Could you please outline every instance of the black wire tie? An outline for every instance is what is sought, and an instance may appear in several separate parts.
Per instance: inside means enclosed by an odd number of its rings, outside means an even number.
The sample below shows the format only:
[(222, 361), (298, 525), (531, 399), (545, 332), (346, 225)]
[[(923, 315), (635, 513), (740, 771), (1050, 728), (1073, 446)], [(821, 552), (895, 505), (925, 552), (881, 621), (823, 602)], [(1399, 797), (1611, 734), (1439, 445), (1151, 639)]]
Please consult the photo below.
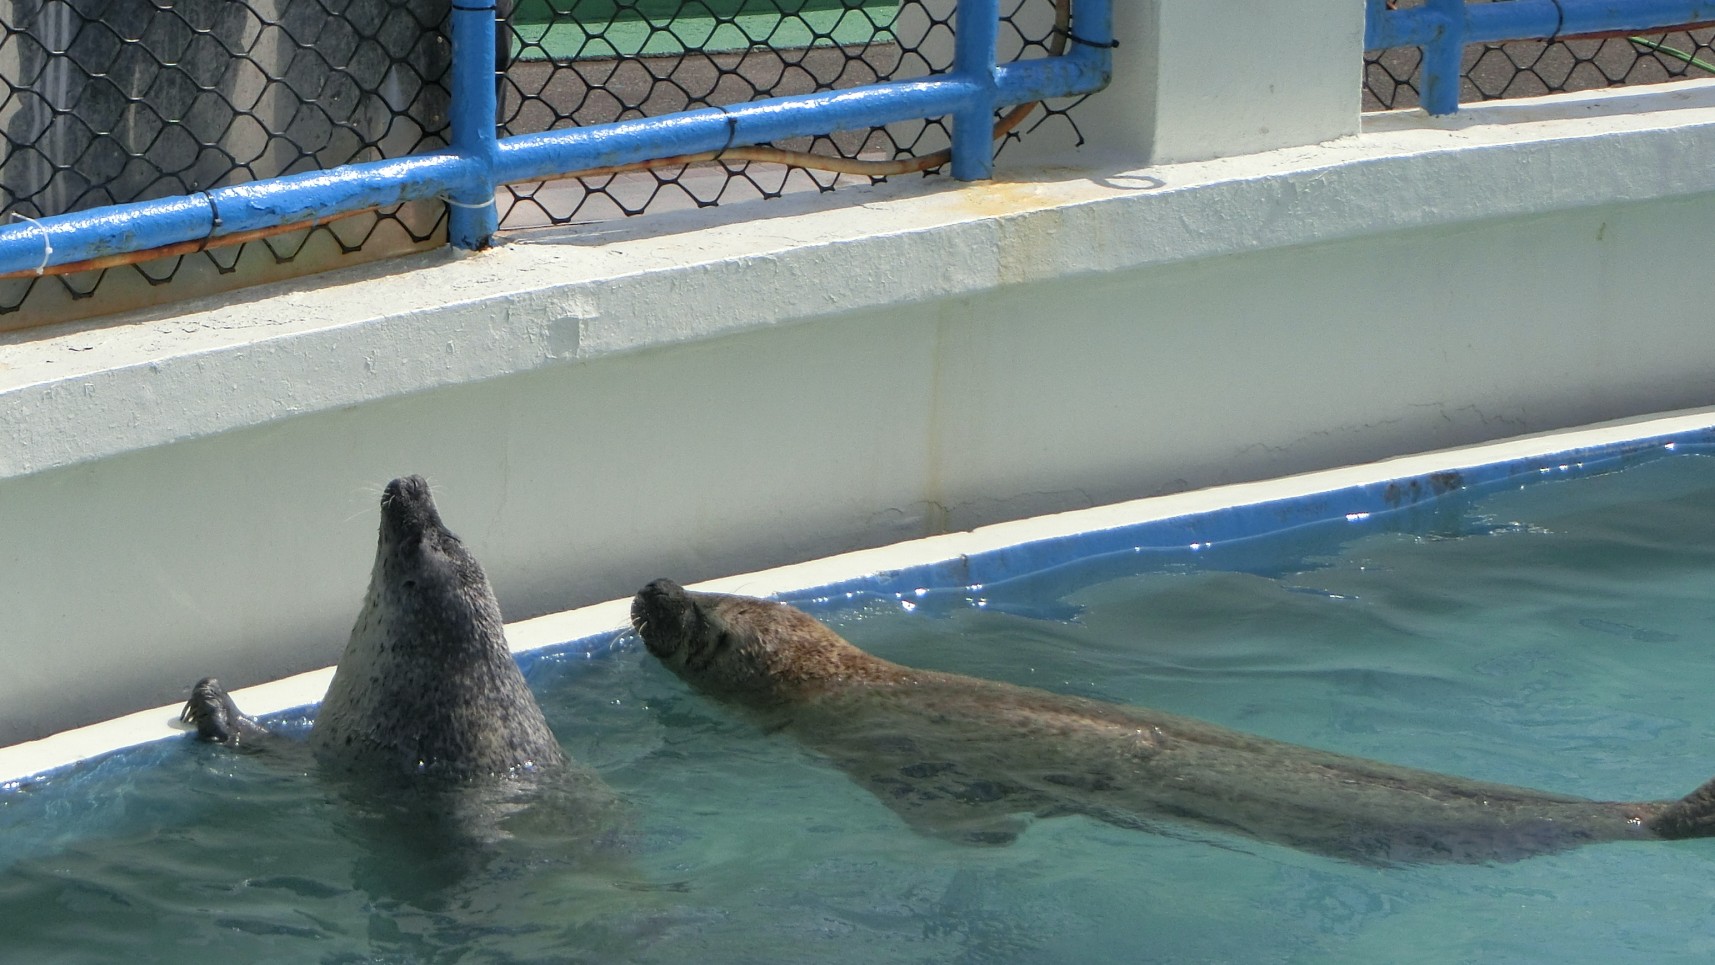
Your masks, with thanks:
[(1101, 42), (1094, 41), (1083, 38), (1067, 30), (1064, 34), (1069, 42), (1076, 44), (1101, 49), (1113, 49), (1119, 47), (1120, 43), (1116, 40)]
[(727, 132), (727, 141), (720, 150), (721, 154), (733, 147), (737, 135), (738, 125), (738, 118), (724, 106), (716, 105), (717, 109), (721, 111), (726, 118)]
[(207, 237), (212, 238), (223, 225), (223, 220), (218, 209), (217, 203), (213, 195), (205, 191), (200, 193), (202, 194), (210, 208), (212, 218), (210, 231)]

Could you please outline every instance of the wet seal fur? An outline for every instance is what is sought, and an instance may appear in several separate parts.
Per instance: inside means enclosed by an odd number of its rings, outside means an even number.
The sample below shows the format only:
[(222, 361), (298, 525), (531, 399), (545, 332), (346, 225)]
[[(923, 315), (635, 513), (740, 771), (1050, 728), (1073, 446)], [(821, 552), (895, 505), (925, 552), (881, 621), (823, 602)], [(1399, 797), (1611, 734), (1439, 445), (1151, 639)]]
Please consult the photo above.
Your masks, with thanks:
[[(389, 482), (382, 497), (379, 540), (368, 593), (308, 740), (321, 766), (370, 775), (435, 775), (456, 781), (569, 767), (568, 762), (508, 648), (498, 603), (480, 564), (442, 522), (425, 481), (416, 475)], [(214, 677), (198, 682), (181, 715), (205, 741), (251, 744), (269, 735), (266, 728), (241, 713)]]
[(212, 677), (198, 683), (182, 714), (202, 739), (256, 752), (267, 769), (312, 775), (330, 792), (335, 833), (352, 845), (352, 879), (327, 883), (330, 888), (354, 887), (376, 899), (434, 911), (432, 931), (451, 930), (461, 942), (494, 924), (495, 909), (513, 906), (494, 895), (539, 889), (551, 879), (554, 894), (583, 896), (573, 904), (584, 922), (633, 913), (635, 891), (675, 888), (631, 881), (631, 809), (592, 769), (566, 757), (507, 645), (499, 605), (482, 567), (455, 534), (446, 529), (422, 477), (410, 476), (389, 482), (381, 499), (379, 536), (368, 592), (306, 742), (277, 735), (245, 715)]
[(1508, 861), (1603, 841), (1669, 839), (1715, 835), (1715, 779), (1678, 801), (1600, 802), (1410, 769), (1256, 737), (1184, 717), (953, 674), (913, 669), (866, 654), (808, 615), (786, 604), (740, 596), (687, 591), (669, 580), (656, 580), (635, 595), (631, 617), (649, 652), (698, 691), (744, 709), (766, 728), (783, 730), (830, 759), (920, 831), (977, 844), (1006, 844), (1029, 818), (1078, 813), (1121, 826), (1151, 830), (1158, 820), (1181, 822), (1366, 864)]

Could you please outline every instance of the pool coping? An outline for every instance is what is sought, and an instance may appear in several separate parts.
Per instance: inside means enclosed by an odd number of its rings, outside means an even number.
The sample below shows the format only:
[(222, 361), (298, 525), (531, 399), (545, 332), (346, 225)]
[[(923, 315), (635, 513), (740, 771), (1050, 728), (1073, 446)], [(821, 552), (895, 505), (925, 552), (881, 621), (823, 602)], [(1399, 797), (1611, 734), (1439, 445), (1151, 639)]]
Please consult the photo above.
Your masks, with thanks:
[[(1408, 507), (1449, 492), (1552, 475), (1570, 475), (1597, 471), (1685, 443), (1715, 444), (1715, 408), (1702, 408), (1611, 422), (1253, 482), (1227, 485), (1006, 522), (702, 582), (694, 589), (796, 598), (854, 592), (907, 593), (916, 588), (980, 585), (1035, 572), (1081, 557), (1136, 546), (1141, 527), (1168, 522), (1181, 524), (1152, 535), (1176, 547), (1236, 538), (1283, 527), (1343, 516), (1353, 518)], [(0, 790), (18, 787), (36, 777), (83, 760), (185, 734), (188, 728), (178, 721), (179, 704), (145, 710), (0, 749)], [(508, 624), (507, 639), (515, 655), (575, 642), (616, 639), (628, 626), (630, 599), (624, 598)], [(335, 672), (332, 666), (236, 691), (233, 698), (251, 714), (266, 715), (318, 704)]]

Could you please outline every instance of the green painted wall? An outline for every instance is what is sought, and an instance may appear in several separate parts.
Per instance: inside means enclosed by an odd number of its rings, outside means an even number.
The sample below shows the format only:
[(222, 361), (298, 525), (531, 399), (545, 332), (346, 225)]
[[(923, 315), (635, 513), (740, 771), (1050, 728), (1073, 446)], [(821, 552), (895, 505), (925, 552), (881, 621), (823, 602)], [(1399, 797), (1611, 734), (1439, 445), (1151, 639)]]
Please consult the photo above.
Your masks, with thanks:
[(527, 60), (564, 60), (676, 54), (687, 50), (730, 51), (760, 46), (779, 48), (860, 44), (891, 41), (889, 28), (898, 12), (897, 0), (625, 0), (520, 0), (513, 16), (513, 26), (523, 43), (514, 55)]

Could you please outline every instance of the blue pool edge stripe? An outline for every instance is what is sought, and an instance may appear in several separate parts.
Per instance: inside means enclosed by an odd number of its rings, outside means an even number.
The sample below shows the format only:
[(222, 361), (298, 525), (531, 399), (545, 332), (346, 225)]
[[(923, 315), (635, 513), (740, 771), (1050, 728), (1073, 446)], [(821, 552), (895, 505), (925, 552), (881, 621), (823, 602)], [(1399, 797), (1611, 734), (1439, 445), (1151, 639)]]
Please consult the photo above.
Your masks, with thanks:
[(1423, 509), (1447, 498), (1464, 498), (1557, 479), (1572, 479), (1612, 472), (1677, 453), (1715, 454), (1715, 426), (1484, 464), (1460, 465), (1327, 491), (1252, 502), (1031, 540), (977, 553), (883, 571), (771, 595), (791, 602), (861, 594), (905, 598), (923, 591), (980, 587), (1019, 579), (1082, 560), (1129, 551), (1210, 548), (1338, 519), (1373, 522)]

